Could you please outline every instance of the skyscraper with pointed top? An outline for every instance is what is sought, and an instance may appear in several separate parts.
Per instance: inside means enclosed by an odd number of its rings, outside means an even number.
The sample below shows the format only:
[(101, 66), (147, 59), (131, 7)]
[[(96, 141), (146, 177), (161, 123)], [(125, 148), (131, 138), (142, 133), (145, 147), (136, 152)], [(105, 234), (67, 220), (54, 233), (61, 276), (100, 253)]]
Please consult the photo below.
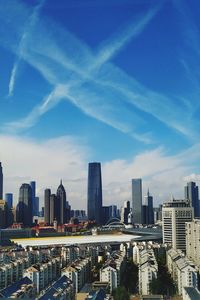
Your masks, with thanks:
[(0, 200), (3, 199), (3, 171), (1, 161), (0, 164)]
[(101, 224), (102, 220), (101, 213), (102, 215), (102, 189), (101, 170), (101, 164), (98, 162), (91, 162), (93, 163), (89, 163), (88, 168), (88, 204), (88, 219), (90, 220), (94, 220), (99, 224)]
[(55, 213), (55, 219), (57, 220), (58, 224), (62, 224), (66, 223), (66, 192), (61, 179), (60, 184), (57, 190), (57, 205), (55, 206), (55, 210), (54, 215)]

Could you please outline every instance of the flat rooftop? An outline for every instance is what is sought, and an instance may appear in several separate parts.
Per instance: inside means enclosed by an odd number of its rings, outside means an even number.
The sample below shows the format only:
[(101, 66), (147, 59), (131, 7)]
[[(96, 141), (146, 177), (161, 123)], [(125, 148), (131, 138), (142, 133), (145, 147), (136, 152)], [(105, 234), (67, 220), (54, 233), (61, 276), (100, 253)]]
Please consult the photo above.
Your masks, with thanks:
[(12, 239), (11, 240), (11, 241), (23, 247), (30, 246), (39, 246), (58, 245), (63, 245), (84, 244), (90, 244), (111, 243), (118, 243), (129, 242), (138, 238), (140, 236), (135, 236), (128, 234), (107, 234), (105, 235), (101, 235), (75, 236), (71, 236), (49, 237), (28, 238)]

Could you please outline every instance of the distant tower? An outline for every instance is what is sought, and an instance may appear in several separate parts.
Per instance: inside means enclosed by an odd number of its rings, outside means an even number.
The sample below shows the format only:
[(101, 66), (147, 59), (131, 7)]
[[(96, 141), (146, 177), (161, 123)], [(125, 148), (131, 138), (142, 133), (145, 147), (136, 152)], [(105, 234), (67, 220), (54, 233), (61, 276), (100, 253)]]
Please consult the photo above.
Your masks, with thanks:
[(5, 195), (5, 199), (7, 203), (9, 209), (10, 207), (10, 210), (13, 206), (13, 194), (11, 193), (6, 193)]
[(36, 196), (36, 183), (35, 181), (31, 181), (30, 184), (32, 191), (32, 204), (33, 216), (38, 216), (39, 213), (38, 200)]
[(132, 202), (133, 218), (133, 222), (136, 223), (141, 224), (142, 222), (142, 179), (132, 179)]
[(23, 223), (25, 227), (31, 226), (32, 224), (32, 217), (33, 219), (32, 210), (32, 190), (30, 185), (25, 183), (21, 185), (19, 192), (18, 212), (18, 222)]
[(62, 224), (66, 223), (66, 194), (65, 189), (62, 183), (62, 179), (60, 183), (60, 184), (57, 190), (57, 203), (56, 207), (57, 207), (56, 215), (56, 219), (58, 222), (58, 224)]
[(49, 189), (45, 189), (44, 194), (44, 220), (46, 224), (50, 224), (50, 202), (51, 190)]
[(57, 198), (55, 194), (51, 194), (50, 197), (50, 217), (49, 224), (52, 225), (53, 225), (55, 220), (58, 221), (56, 220), (55, 211), (56, 213)]
[(188, 182), (186, 187), (185, 185), (185, 199), (191, 200), (190, 201), (191, 206), (194, 208), (194, 217), (200, 217), (200, 211), (199, 196), (198, 185), (197, 187), (195, 182), (189, 182)]
[(89, 163), (88, 168), (88, 203), (87, 201), (88, 207), (88, 219), (90, 220), (94, 220), (98, 223), (96, 224), (101, 224), (102, 220), (102, 215), (101, 217), (102, 211), (102, 190), (101, 169), (101, 164), (98, 162), (91, 162), (93, 163)]
[(0, 200), (3, 199), (3, 171), (2, 166), (0, 161)]
[(148, 225), (149, 224), (154, 224), (154, 218), (153, 201), (153, 196), (150, 195), (149, 190), (148, 190), (147, 194), (144, 198), (143, 213), (143, 223)]

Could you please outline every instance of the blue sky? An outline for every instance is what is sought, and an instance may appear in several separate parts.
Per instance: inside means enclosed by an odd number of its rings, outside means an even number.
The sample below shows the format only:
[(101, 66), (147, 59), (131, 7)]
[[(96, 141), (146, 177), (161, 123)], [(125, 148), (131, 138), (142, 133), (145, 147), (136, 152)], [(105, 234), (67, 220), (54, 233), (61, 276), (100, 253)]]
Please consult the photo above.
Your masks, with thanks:
[[(120, 203), (130, 197), (130, 179), (138, 176), (144, 178), (144, 189), (149, 185), (159, 202), (171, 192), (181, 196), (185, 177), (198, 180), (199, 146), (199, 98), (200, 24), (199, 20), (200, 4), (198, 0), (189, 1), (181, 0), (113, 0), (105, 1), (101, 0), (35, 1), (0, 0), (0, 64), (1, 68), (0, 85), (0, 158), (5, 166), (6, 191), (17, 190), (21, 180), (35, 179), (38, 183), (38, 194), (48, 184), (55, 186), (56, 177), (64, 177), (69, 194), (76, 204), (80, 197), (84, 206), (86, 194), (87, 161), (102, 161), (104, 178), (105, 202), (109, 203), (113, 202), (112, 195)], [(66, 165), (66, 170), (52, 168), (49, 174), (49, 161), (44, 159), (42, 164), (36, 154), (42, 152), (52, 142), (59, 144), (64, 150), (62, 160), (57, 165)], [(146, 162), (153, 154), (154, 164), (149, 166)], [(77, 167), (72, 170), (71, 178), (67, 169), (76, 163)], [(29, 168), (20, 168), (27, 157)], [(33, 172), (34, 159), (38, 162), (37, 171)], [(54, 148), (54, 158), (58, 155), (58, 147)], [(13, 172), (14, 160), (19, 160)], [(41, 167), (47, 171), (41, 177)], [(70, 179), (77, 183), (72, 188)], [(136, 165), (142, 156), (141, 165)], [(158, 171), (158, 163), (163, 167)], [(161, 184), (162, 176), (166, 184)], [(8, 155), (8, 144), (11, 148)], [(35, 154), (32, 149), (38, 148)]]

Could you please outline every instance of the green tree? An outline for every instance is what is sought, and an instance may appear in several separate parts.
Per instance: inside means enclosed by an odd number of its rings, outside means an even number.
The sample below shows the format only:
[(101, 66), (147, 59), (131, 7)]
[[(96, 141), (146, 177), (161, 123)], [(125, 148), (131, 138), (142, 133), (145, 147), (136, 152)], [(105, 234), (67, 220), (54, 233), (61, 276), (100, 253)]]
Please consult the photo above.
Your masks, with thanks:
[(114, 298), (114, 300), (130, 300), (130, 296), (128, 292), (124, 286), (119, 286), (121, 287), (116, 288), (113, 292), (112, 294)]

